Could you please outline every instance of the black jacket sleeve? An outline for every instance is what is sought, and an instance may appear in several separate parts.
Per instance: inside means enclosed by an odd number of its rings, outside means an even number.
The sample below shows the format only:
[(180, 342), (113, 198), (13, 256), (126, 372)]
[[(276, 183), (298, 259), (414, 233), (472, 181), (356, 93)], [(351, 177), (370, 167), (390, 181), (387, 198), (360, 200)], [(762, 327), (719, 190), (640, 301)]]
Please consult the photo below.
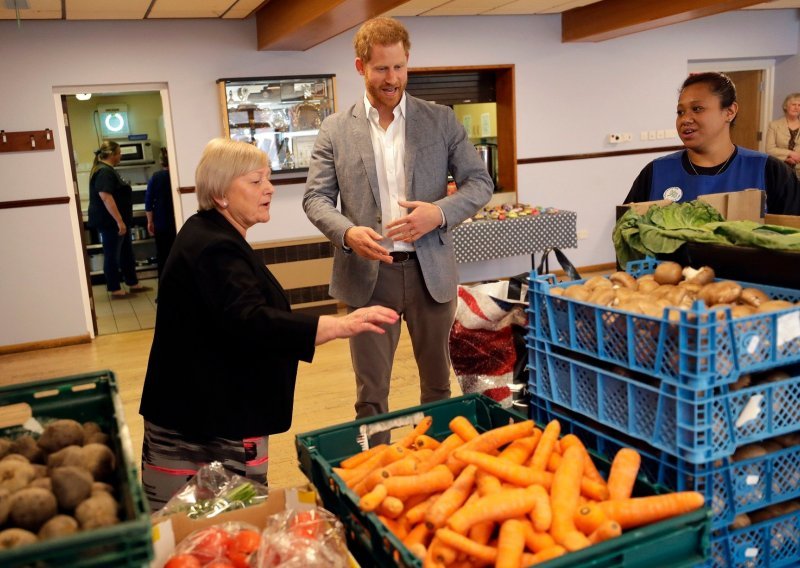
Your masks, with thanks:
[(652, 184), (653, 170), (653, 164), (651, 162), (645, 166), (634, 181), (630, 191), (629, 192), (623, 203), (638, 202), (649, 201), (649, 197)]
[(792, 169), (783, 162), (773, 156), (769, 156), (765, 165), (765, 188), (767, 196), (767, 212), (775, 214), (800, 215), (800, 182)]

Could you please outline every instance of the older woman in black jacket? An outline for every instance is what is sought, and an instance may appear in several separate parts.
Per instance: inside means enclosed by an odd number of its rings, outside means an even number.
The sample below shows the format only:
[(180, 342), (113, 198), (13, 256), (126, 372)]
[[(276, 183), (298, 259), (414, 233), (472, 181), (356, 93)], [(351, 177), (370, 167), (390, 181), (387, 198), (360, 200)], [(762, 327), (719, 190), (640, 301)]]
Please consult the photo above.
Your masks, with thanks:
[(312, 361), (316, 345), (365, 332), (384, 333), (382, 325), (396, 322), (396, 312), (376, 305), (340, 317), (294, 314), (280, 285), (244, 238), (252, 225), (269, 221), (273, 187), (269, 181), (268, 156), (250, 144), (217, 138), (207, 145), (197, 168), (195, 183), (200, 212), (189, 218), (179, 232), (161, 277), (155, 330), (140, 408), (145, 424), (141, 478), (152, 509), (159, 509), (205, 462), (218, 461), (236, 473), (266, 484), (268, 436), (290, 428), (298, 360)]

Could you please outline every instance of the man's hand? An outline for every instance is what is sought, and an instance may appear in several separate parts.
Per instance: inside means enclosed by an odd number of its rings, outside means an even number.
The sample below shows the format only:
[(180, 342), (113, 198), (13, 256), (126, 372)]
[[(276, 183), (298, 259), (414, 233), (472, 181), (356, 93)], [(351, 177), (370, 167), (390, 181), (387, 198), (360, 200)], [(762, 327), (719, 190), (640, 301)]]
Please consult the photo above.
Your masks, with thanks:
[(365, 226), (353, 226), (346, 231), (344, 239), (344, 244), (351, 249), (358, 255), (364, 258), (372, 260), (380, 260), (381, 262), (392, 263), (392, 259), (387, 250), (379, 244), (383, 237), (372, 229)]
[(409, 214), (393, 221), (387, 225), (388, 232), (386, 236), (395, 241), (412, 243), (429, 232), (441, 226), (442, 222), (442, 214), (440, 208), (431, 203), (420, 201), (398, 201), (399, 205), (410, 210)]

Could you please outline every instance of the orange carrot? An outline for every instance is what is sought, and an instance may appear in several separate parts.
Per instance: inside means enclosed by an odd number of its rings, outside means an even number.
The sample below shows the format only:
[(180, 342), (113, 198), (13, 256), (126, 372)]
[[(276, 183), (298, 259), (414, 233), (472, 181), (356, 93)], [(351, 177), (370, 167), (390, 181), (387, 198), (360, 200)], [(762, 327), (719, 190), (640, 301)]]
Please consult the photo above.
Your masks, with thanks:
[(374, 489), (360, 498), (359, 503), (359, 508), (363, 511), (368, 512), (375, 511), (381, 503), (387, 496), (387, 487), (383, 484), (377, 484)]
[(424, 546), (432, 535), (424, 523), (418, 523), (411, 529), (403, 540), (404, 545), (409, 548), (415, 544), (420, 543)]
[(445, 462), (453, 451), (454, 450), (464, 444), (463, 439), (456, 434), (451, 434), (435, 449), (429, 458), (420, 463), (420, 472), (424, 472), (429, 470), (436, 466)]
[(495, 527), (495, 521), (486, 521), (484, 522), (474, 524), (468, 531), (468, 538), (476, 543), (485, 545), (488, 544), (493, 535)]
[(473, 450), (486, 453), (490, 453), (499, 448), (515, 440), (532, 434), (534, 426), (532, 420), (526, 420), (495, 428), (482, 433), (478, 437), (471, 440), (464, 444), (464, 449)]
[(449, 427), (452, 432), (458, 435), (466, 442), (478, 437), (481, 434), (476, 430), (474, 426), (466, 417), (460, 415), (453, 418), (449, 423)]
[(523, 554), (522, 565), (527, 566), (531, 566), (548, 561), (566, 554), (567, 550), (559, 545), (555, 545), (533, 555), (529, 554)]
[(477, 467), (473, 465), (469, 465), (458, 476), (450, 487), (446, 488), (440, 497), (427, 511), (425, 515), (425, 521), (429, 529), (434, 530), (443, 526), (450, 515), (451, 515), (465, 503), (471, 492), (474, 484)]
[(496, 563), (498, 552), (496, 548), (489, 546), (480, 544), (452, 530), (445, 528), (441, 528), (436, 531), (437, 538), (451, 547), (470, 556), (483, 562)]
[(440, 442), (430, 436), (424, 434), (417, 437), (414, 442), (414, 446), (417, 450), (428, 449), (435, 450), (440, 444)]
[(477, 523), (487, 521), (501, 521), (511, 518), (521, 517), (528, 514), (535, 504), (536, 499), (534, 495), (528, 488), (523, 489), (507, 489), (482, 497), (471, 503), (466, 504), (448, 519), (447, 525), (460, 534), (466, 534), (470, 527)]
[(420, 560), (424, 559), (427, 553), (427, 549), (425, 545), (419, 542), (415, 542), (407, 546), (408, 550), (415, 556)]
[(416, 495), (409, 498), (405, 508), (405, 511), (403, 516), (409, 525), (413, 526), (423, 521), (425, 513), (430, 506), (439, 498), (440, 493), (436, 493), (434, 494), (430, 494), (427, 498), (422, 500), (415, 504), (410, 503), (417, 497)]
[(550, 529), (552, 521), (552, 510), (550, 497), (544, 487), (538, 485), (534, 485), (529, 488), (533, 493), (535, 497), (535, 506), (529, 515), (534, 529), (538, 532), (545, 532)]
[(386, 447), (381, 451), (374, 454), (357, 467), (351, 470), (343, 470), (351, 472), (352, 478), (345, 480), (349, 487), (353, 487), (368, 475), (376, 468), (385, 466), (404, 457), (408, 454), (408, 450), (396, 444), (393, 444)]
[(444, 542), (436, 535), (428, 548), (429, 553), (436, 562), (446, 566), (455, 561), (458, 553), (455, 548)]
[(608, 499), (609, 495), (609, 489), (605, 482), (599, 482), (589, 478), (590, 477), (583, 476), (581, 482), (581, 496), (593, 501), (602, 501)]
[(572, 446), (565, 451), (560, 465), (554, 475), (550, 492), (553, 515), (551, 526), (551, 534), (557, 543), (569, 549), (566, 545), (567, 538), (574, 540), (575, 536), (569, 536), (570, 533), (576, 532), (573, 517), (578, 507), (584, 463), (584, 457), (579, 448)]
[(591, 503), (579, 507), (575, 513), (574, 518), (574, 523), (576, 528), (588, 536), (592, 533), (608, 519), (602, 509), (595, 503)]
[(524, 522), (523, 526), (525, 537), (526, 547), (536, 553), (540, 552), (556, 545), (555, 541), (549, 533), (536, 531), (530, 522)]
[(546, 468), (547, 471), (554, 472), (556, 471), (560, 463), (562, 458), (561, 454), (554, 451), (549, 456)]
[(500, 479), (522, 487), (526, 487), (533, 484), (550, 486), (553, 475), (548, 472), (540, 471), (535, 471), (531, 468), (509, 462), (498, 457), (475, 451), (466, 450), (460, 448), (454, 452), (456, 459), (475, 465)]
[(631, 498), (634, 486), (639, 470), (641, 462), (641, 456), (638, 451), (631, 448), (621, 448), (617, 453), (613, 460), (609, 473), (608, 482), (609, 498), (613, 500), (627, 499)]
[(521, 522), (516, 519), (508, 519), (502, 523), (499, 533), (497, 551), (496, 568), (520, 568), (521, 559), (525, 546), (524, 530)]
[(619, 523), (610, 519), (606, 519), (603, 523), (598, 526), (589, 536), (589, 541), (594, 544), (622, 535), (622, 529)]
[(530, 467), (539, 471), (546, 471), (548, 461), (560, 434), (561, 429), (560, 424), (557, 420), (552, 420), (545, 428), (533, 454), (530, 461)]
[(382, 451), (388, 446), (385, 444), (380, 444), (347, 458), (341, 462), (339, 467), (346, 469), (351, 469), (356, 467), (364, 462), (370, 457)]
[(568, 552), (576, 551), (591, 546), (591, 543), (588, 539), (588, 537), (578, 530), (576, 529), (565, 532), (560, 537), (561, 542), (559, 544), (564, 547)]
[(427, 472), (414, 475), (389, 477), (382, 483), (385, 485), (389, 495), (404, 499), (419, 493), (426, 493), (442, 491), (448, 487), (453, 483), (454, 479), (452, 472), (445, 465), (441, 464)]
[(693, 511), (703, 506), (705, 500), (702, 494), (692, 491), (687, 491), (658, 495), (617, 500), (602, 501), (600, 505), (607, 517), (618, 522), (623, 530), (636, 527)]
[(433, 419), (431, 416), (424, 416), (415, 426), (412, 431), (402, 438), (398, 443), (402, 447), (407, 448), (411, 448), (414, 442), (417, 437), (426, 433), (432, 425)]
[(375, 470), (353, 487), (353, 491), (358, 495), (362, 495), (371, 490), (377, 485), (393, 475), (411, 475), (417, 473), (419, 462), (412, 456), (408, 456), (383, 467)]
[(396, 521), (396, 520), (381, 516), (378, 516), (378, 518), (392, 533), (396, 535), (398, 539), (402, 541), (405, 536), (407, 535), (407, 531), (404, 526)]
[(395, 519), (402, 514), (404, 507), (404, 502), (395, 497), (390, 496), (386, 496), (380, 504), (378, 508), (378, 513), (383, 516), (390, 518)]
[(525, 463), (532, 453), (536, 445), (536, 441), (533, 436), (529, 436), (517, 439), (509, 444), (497, 457), (504, 459), (516, 464), (520, 465)]
[(498, 491), (502, 489), (502, 485), (499, 479), (495, 476), (483, 470), (478, 470), (476, 474), (476, 487), (481, 497)]
[(563, 450), (565, 450), (572, 445), (575, 445), (582, 449), (585, 457), (584, 476), (597, 482), (605, 484), (605, 480), (597, 469), (588, 451), (582, 441), (578, 437), (573, 434), (567, 434), (560, 439), (559, 441)]

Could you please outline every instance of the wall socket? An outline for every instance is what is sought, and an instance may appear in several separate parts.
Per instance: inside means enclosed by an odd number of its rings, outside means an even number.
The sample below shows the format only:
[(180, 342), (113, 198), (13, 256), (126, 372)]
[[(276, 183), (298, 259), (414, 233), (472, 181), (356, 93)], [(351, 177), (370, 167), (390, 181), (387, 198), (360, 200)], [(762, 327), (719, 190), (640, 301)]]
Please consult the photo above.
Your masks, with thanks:
[(632, 133), (612, 133), (608, 135), (608, 142), (612, 144), (617, 144), (623, 142), (632, 141)]

